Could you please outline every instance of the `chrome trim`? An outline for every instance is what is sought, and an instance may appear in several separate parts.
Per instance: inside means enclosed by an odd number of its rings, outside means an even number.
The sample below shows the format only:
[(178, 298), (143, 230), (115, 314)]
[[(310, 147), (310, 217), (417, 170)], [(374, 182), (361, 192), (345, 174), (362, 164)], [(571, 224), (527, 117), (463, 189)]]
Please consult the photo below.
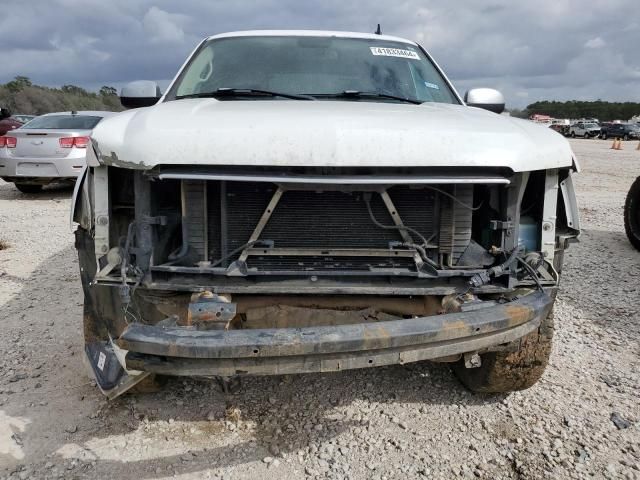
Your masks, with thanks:
[(438, 184), (498, 184), (507, 185), (511, 183), (508, 178), (496, 176), (490, 177), (484, 176), (423, 176), (303, 176), (289, 175), (285, 176), (275, 175), (268, 175), (217, 173), (185, 173), (160, 173), (157, 177), (161, 180), (169, 179), (190, 180), (213, 180), (243, 182), (263, 182), (279, 184), (319, 184), (342, 185), (397, 185)]

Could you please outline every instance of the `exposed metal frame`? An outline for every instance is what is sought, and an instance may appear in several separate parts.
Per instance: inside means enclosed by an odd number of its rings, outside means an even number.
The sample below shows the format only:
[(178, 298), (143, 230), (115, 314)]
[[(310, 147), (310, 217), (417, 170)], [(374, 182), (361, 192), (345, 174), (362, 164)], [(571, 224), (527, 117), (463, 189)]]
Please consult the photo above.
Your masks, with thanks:
[(246, 358), (293, 357), (302, 355), (345, 354), (352, 355), (356, 352), (369, 352), (397, 348), (423, 346), (437, 342), (451, 343), (469, 337), (476, 338), (511, 329), (533, 321), (532, 329), (536, 328), (551, 308), (553, 301), (551, 296), (545, 292), (534, 292), (512, 302), (495, 305), (470, 312), (458, 312), (376, 322), (294, 328), (256, 329), (239, 329), (222, 332), (211, 330), (186, 330), (182, 327), (160, 327), (137, 323), (128, 325), (117, 341), (118, 347), (137, 353), (185, 358)]
[[(221, 258), (226, 259), (228, 255), (228, 239), (227, 216), (227, 203), (226, 182), (221, 180), (219, 189), (220, 191), (220, 196), (219, 200), (220, 204), (220, 245), (221, 253), (220, 251)], [(222, 267), (227, 267), (229, 262), (225, 259), (222, 263)]]
[[(407, 277), (434, 278), (433, 274), (428, 274), (417, 271), (411, 271), (406, 269), (394, 268), (377, 268), (373, 267), (368, 270), (338, 270), (334, 271), (326, 270), (314, 270), (310, 271), (294, 270), (277, 270), (261, 271), (256, 268), (247, 269), (247, 274), (254, 276), (268, 276), (272, 277), (281, 276), (303, 276), (307, 277), (312, 276), (330, 276), (335, 277), (385, 275), (390, 275), (396, 277)], [(230, 272), (237, 272), (233, 264), (228, 268), (200, 266), (193, 267), (187, 266), (163, 265), (152, 266), (151, 270), (155, 272), (176, 273), (180, 273), (197, 275), (201, 274), (210, 275), (229, 275)], [(453, 269), (449, 270), (437, 270), (438, 278), (459, 277), (470, 277), (478, 273), (484, 272), (485, 269)], [(246, 274), (234, 273), (234, 277), (241, 276), (245, 276)]]
[(339, 257), (376, 257), (393, 258), (397, 257), (404, 258), (413, 258), (416, 252), (414, 249), (407, 249), (403, 250), (399, 249), (325, 249), (303, 248), (253, 248), (246, 249), (249, 256), (317, 256), (330, 257), (334, 256)]
[[(278, 188), (275, 192), (256, 226), (247, 243), (251, 244), (257, 241), (272, 215), (284, 192), (283, 188)], [(248, 252), (248, 248), (245, 248), (237, 260), (240, 264), (245, 263), (249, 255)]]
[(135, 199), (136, 243), (135, 241), (136, 264), (144, 271), (146, 271), (151, 262), (153, 247), (153, 234), (150, 222), (152, 205), (151, 194), (151, 186), (149, 180), (143, 176), (142, 171), (134, 171), (134, 190), (136, 193)]
[(111, 216), (110, 212), (109, 184), (108, 169), (106, 166), (102, 166), (93, 168), (93, 181), (95, 186), (93, 190), (94, 198), (94, 235), (95, 253), (97, 260), (108, 253), (109, 249), (110, 226), (109, 221)]
[(385, 190), (379, 193), (395, 225), (400, 228), (398, 230), (404, 242), (409, 243), (413, 243), (414, 241), (407, 231), (398, 213), (396, 208), (387, 191)]
[[(244, 276), (250, 271), (246, 269), (246, 262), (249, 256), (355, 256), (360, 257), (413, 258), (417, 270), (416, 275), (421, 276), (421, 272), (425, 262), (416, 249), (401, 250), (369, 249), (334, 249), (286, 248), (253, 248), (268, 223), (284, 193), (288, 189), (278, 186), (247, 242), (247, 246), (230, 268), (225, 270), (225, 275), (236, 276)], [(386, 190), (378, 190), (380, 195), (395, 225), (399, 227), (398, 231), (404, 242), (408, 244), (414, 243), (414, 239), (408, 233), (391, 198)], [(274, 271), (269, 272), (270, 276), (281, 274), (285, 275), (316, 274), (325, 275), (330, 272), (318, 270), (304, 272), (284, 271), (280, 272)], [(401, 272), (397, 269), (371, 268), (366, 274), (373, 272), (378, 275), (384, 274), (397, 275)], [(362, 274), (361, 270), (353, 272), (342, 272), (339, 274), (350, 275)], [(260, 274), (257, 270), (251, 269), (251, 274)], [(413, 275), (415, 272), (406, 272)]]
[(202, 182), (203, 186), (203, 224), (204, 256), (204, 262), (209, 262), (209, 249), (208, 226), (208, 182)]
[(552, 261), (555, 255), (556, 237), (557, 206), (558, 192), (559, 187), (558, 180), (558, 169), (551, 169), (546, 171), (545, 178), (545, 186), (542, 223), (540, 235), (540, 247), (545, 259)]
[(519, 230), (521, 203), (529, 178), (529, 172), (523, 172), (515, 175), (512, 184), (506, 190), (506, 213), (505, 224), (509, 226), (504, 230), (503, 247), (506, 251), (510, 251), (518, 246)]
[[(513, 176), (513, 181), (506, 190), (506, 214), (505, 223), (508, 227), (503, 232), (503, 250), (510, 252), (519, 246), (519, 230), (521, 211), (521, 204), (531, 172), (521, 172)], [(513, 273), (509, 277), (508, 281), (510, 287), (516, 286), (517, 280)]]
[[(404, 242), (409, 244), (414, 243), (414, 241), (405, 228), (404, 224), (394, 204), (387, 191), (388, 190), (384, 190), (379, 193), (395, 225), (400, 228), (398, 230)], [(424, 261), (418, 252), (414, 250), (413, 258), (419, 272), (424, 265)]]
[[(296, 294), (331, 295), (351, 295), (355, 294), (368, 295), (446, 295), (459, 292), (467, 287), (467, 279), (482, 270), (463, 271), (451, 270), (440, 270), (437, 278), (429, 277), (429, 282), (422, 282), (423, 278), (417, 276), (391, 275), (384, 276), (377, 273), (355, 272), (351, 275), (342, 276), (332, 272), (327, 276), (312, 274), (305, 276), (297, 275), (257, 275), (249, 277), (233, 277), (225, 276), (226, 270), (220, 267), (213, 273), (211, 268), (160, 266), (153, 266), (152, 275), (142, 282), (141, 287), (149, 290), (187, 292), (200, 292), (207, 290), (217, 293), (266, 295), (273, 294), (292, 295)], [(500, 284), (489, 284), (471, 290), (476, 294), (491, 294), (512, 292), (517, 286), (508, 286)], [(123, 280), (119, 277), (96, 278), (96, 283), (104, 286), (119, 287)], [(544, 286), (554, 286), (557, 282), (541, 280)], [(130, 285), (136, 284), (136, 279), (126, 278), (126, 283)]]
[(579, 209), (577, 203), (574, 186), (573, 184), (572, 171), (569, 171), (567, 177), (560, 183), (563, 199), (565, 206), (565, 211), (567, 219), (567, 225), (578, 232), (580, 229), (580, 224)]

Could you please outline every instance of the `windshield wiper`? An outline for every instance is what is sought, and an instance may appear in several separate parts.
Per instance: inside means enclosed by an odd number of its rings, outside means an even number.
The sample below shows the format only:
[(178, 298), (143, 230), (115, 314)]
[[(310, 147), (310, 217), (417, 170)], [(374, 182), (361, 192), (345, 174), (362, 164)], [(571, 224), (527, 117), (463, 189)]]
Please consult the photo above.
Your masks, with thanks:
[(195, 98), (209, 98), (249, 96), (261, 96), (280, 97), (299, 100), (316, 100), (313, 96), (308, 95), (294, 94), (257, 89), (223, 87), (211, 92), (203, 92), (176, 96), (176, 99)]
[(418, 105), (424, 103), (421, 101), (416, 99), (398, 96), (379, 92), (370, 92), (354, 90), (344, 90), (346, 91), (335, 93), (307, 94), (314, 97), (335, 98), (376, 98), (389, 99)]

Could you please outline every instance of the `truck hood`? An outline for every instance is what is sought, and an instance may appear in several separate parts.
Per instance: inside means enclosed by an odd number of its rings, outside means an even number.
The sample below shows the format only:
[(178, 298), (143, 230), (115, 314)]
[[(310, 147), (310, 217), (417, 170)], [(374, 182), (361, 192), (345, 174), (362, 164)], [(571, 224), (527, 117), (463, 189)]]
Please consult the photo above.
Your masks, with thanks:
[(102, 163), (130, 168), (149, 169), (159, 165), (310, 166), (451, 167), (506, 167), (516, 172), (572, 166), (573, 155), (569, 144), (562, 136), (548, 128), (529, 122), (475, 108), (458, 105), (426, 103), (420, 105), (361, 101), (244, 100), (222, 101), (214, 99), (187, 99), (161, 103), (152, 107), (130, 110), (103, 120), (93, 131), (94, 144)]

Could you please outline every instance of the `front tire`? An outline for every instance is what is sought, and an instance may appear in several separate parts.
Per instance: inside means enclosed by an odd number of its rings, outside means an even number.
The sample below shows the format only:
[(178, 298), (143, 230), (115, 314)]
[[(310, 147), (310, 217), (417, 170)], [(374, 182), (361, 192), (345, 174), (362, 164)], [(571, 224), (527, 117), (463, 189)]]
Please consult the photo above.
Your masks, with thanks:
[(632, 185), (627, 195), (624, 208), (624, 221), (625, 231), (630, 242), (636, 249), (640, 250), (640, 177), (638, 177)]
[(535, 331), (509, 345), (508, 351), (490, 352), (481, 355), (481, 366), (477, 368), (466, 368), (463, 359), (453, 364), (454, 373), (465, 387), (474, 392), (483, 393), (502, 393), (523, 390), (533, 386), (541, 377), (545, 370), (550, 358), (554, 328), (554, 318), (552, 310), (542, 322), (539, 328)]
[(15, 182), (15, 187), (21, 192), (27, 194), (33, 194), (41, 192), (43, 188), (43, 185), (26, 184), (16, 183)]
[(576, 136), (575, 132), (571, 132), (570, 135), (571, 138), (576, 138)]
[(626, 134), (623, 136), (623, 140), (625, 141), (629, 141), (630, 138), (628, 134)]

